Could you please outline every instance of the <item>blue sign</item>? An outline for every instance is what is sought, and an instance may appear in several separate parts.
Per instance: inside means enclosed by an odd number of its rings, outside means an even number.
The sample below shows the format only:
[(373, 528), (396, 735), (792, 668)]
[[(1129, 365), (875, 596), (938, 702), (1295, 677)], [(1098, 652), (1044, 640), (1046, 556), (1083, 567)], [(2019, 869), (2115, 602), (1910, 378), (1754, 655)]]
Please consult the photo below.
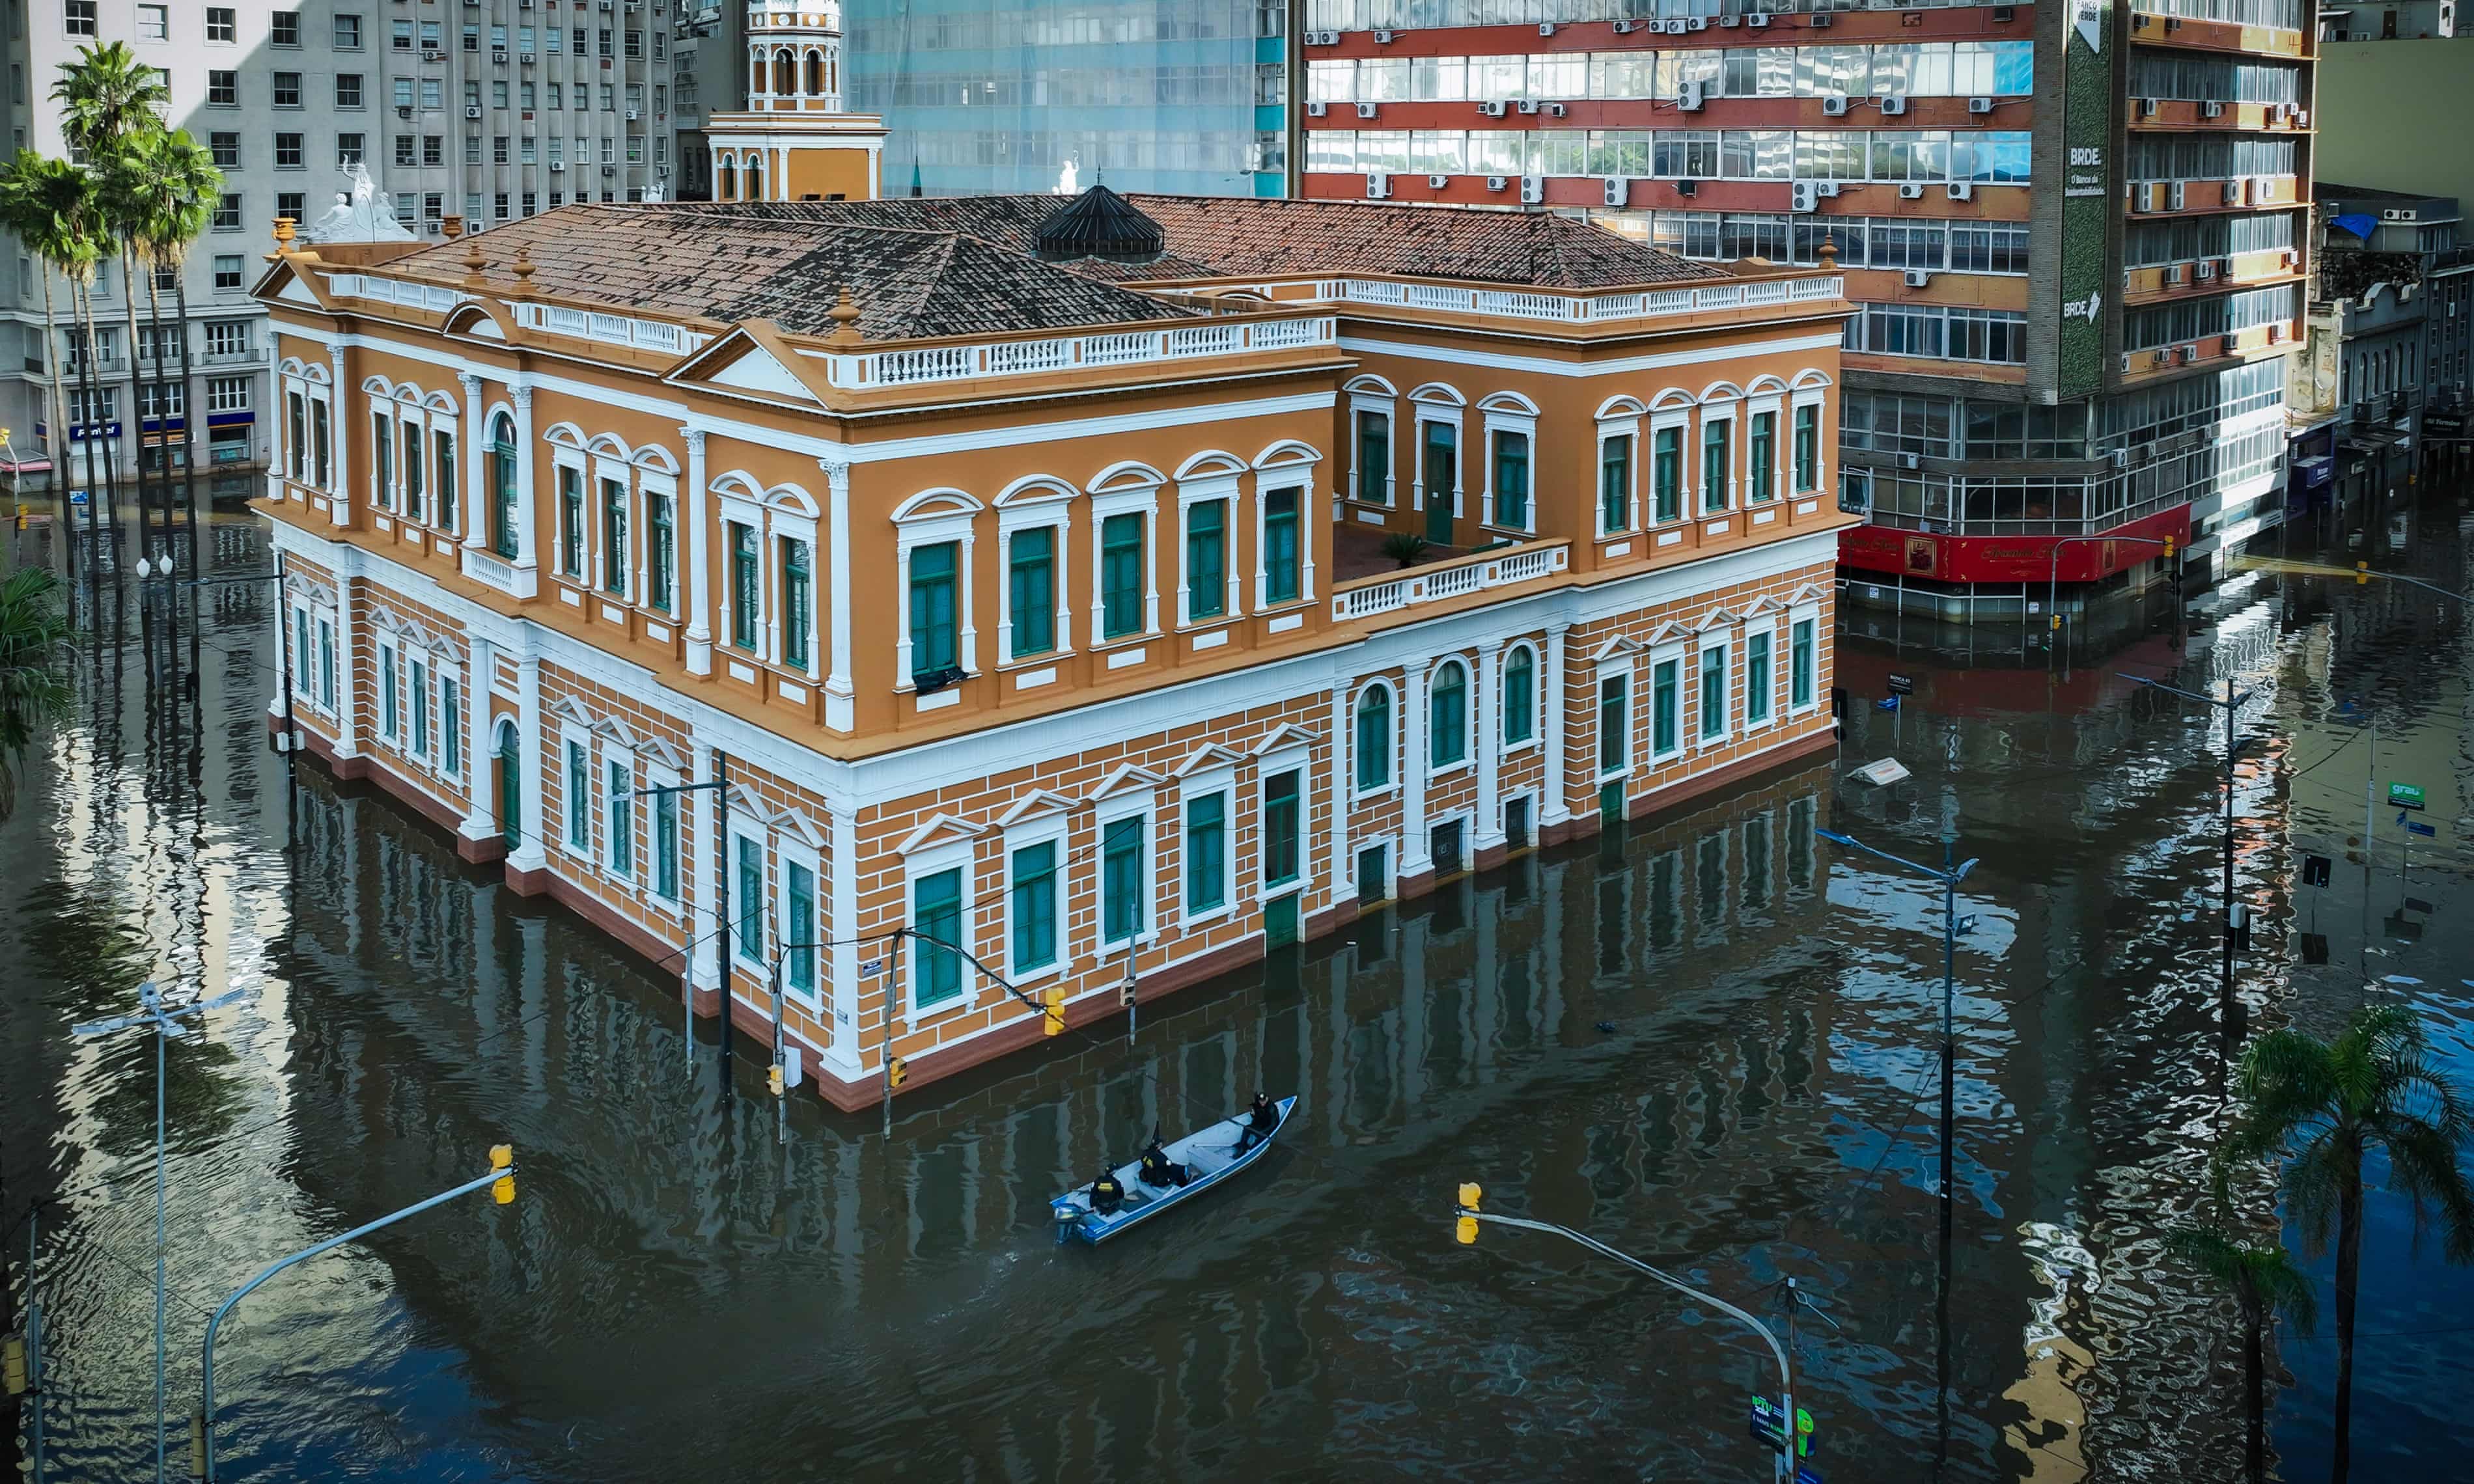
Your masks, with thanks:
[(1895, 711), (1899, 709), (1900, 704), (1900, 698), (1895, 695), (1882, 698), (1877, 702), (1877, 708), (1885, 711)]
[(1824, 1484), (1822, 1475), (1809, 1468), (1800, 1466), (1796, 1472), (1795, 1484)]
[(2417, 821), (2406, 821), (2406, 828), (2410, 833), (2427, 837), (2436, 837), (2436, 826)]

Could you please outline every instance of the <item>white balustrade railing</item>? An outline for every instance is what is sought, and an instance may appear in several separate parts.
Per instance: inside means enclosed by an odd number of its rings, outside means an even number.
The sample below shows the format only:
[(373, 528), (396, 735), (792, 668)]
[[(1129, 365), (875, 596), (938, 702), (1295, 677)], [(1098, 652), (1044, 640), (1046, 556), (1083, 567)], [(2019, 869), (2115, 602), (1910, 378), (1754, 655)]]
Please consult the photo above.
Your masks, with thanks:
[(854, 390), (1089, 368), (1124, 366), (1329, 345), (1336, 340), (1336, 320), (1326, 317), (1220, 321), (1130, 331), (1122, 330), (1038, 340), (854, 352), (808, 352), (825, 364), (828, 384)]
[(327, 276), (329, 292), (339, 298), (356, 298), (443, 312), (468, 300), (470, 296), (440, 286), (358, 274), (333, 274)]
[(1667, 290), (1591, 295), (1467, 288), (1379, 279), (1337, 278), (1314, 280), (1312, 287), (1320, 300), (1440, 310), (1482, 316), (1566, 323), (1600, 323), (1835, 298), (1843, 295), (1843, 278), (1832, 274)]
[(1362, 580), (1338, 586), (1332, 599), (1332, 617), (1338, 621), (1350, 621), (1530, 581), (1567, 569), (1569, 557), (1568, 543), (1536, 544), (1497, 555), (1477, 556), (1377, 580)]

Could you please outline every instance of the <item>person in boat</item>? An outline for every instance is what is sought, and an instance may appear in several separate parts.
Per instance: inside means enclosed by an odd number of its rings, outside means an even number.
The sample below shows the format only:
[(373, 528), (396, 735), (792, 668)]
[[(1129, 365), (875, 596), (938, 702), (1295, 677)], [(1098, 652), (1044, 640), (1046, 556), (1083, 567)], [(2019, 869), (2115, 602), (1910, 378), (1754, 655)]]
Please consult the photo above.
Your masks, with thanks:
[(1279, 1116), (1276, 1109), (1263, 1092), (1259, 1091), (1255, 1094), (1234, 1153), (1241, 1156), (1257, 1144), (1268, 1142), (1272, 1134), (1278, 1126)]
[(1163, 1188), (1183, 1186), (1190, 1180), (1190, 1171), (1186, 1165), (1169, 1161), (1155, 1130), (1153, 1138), (1141, 1156), (1138, 1177), (1144, 1184)]
[(1122, 1208), (1125, 1192), (1114, 1172), (1103, 1172), (1095, 1181), (1087, 1197), (1093, 1212), (1103, 1215), (1112, 1215)]

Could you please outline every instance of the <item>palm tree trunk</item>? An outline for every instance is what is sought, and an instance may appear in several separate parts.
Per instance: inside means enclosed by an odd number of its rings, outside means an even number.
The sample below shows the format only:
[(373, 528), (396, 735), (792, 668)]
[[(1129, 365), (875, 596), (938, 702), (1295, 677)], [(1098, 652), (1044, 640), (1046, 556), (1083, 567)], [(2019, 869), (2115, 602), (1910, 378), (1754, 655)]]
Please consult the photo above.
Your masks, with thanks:
[[(93, 420), (100, 410), (96, 378), (96, 347), (93, 336), (90, 285), (82, 279), (72, 281), (73, 314), (80, 329), (79, 386), (85, 403), (85, 411), (89, 430), (96, 425)], [(99, 435), (90, 432), (82, 442), (88, 498), (88, 524), (91, 531), (106, 531), (110, 523), (109, 487), (99, 481), (97, 467)]]
[(2357, 1297), (2363, 1233), (2363, 1204), (2360, 1144), (2349, 1147), (2346, 1166), (2341, 1173), (2339, 1228), (2336, 1254), (2335, 1302), (2339, 1354), (2334, 1400), (2334, 1422), (2332, 1441), (2332, 1484), (2345, 1484), (2349, 1471), (2350, 1415)]
[(2246, 1407), (2245, 1477), (2249, 1484), (2265, 1484), (2265, 1407), (2263, 1317), (2257, 1301), (2245, 1293), (2242, 1304), (2244, 1323), (2245, 1401)]

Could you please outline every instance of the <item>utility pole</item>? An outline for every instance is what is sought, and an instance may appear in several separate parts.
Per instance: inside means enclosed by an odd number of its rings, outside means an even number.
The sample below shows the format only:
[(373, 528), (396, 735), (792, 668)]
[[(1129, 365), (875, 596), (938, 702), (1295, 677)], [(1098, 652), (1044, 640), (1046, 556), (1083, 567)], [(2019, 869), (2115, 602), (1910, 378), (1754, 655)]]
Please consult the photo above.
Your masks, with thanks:
[[(732, 970), (729, 929), (729, 850), (727, 775), (729, 754), (716, 749), (714, 778), (694, 783), (635, 787), (619, 796), (675, 796), (709, 791), (716, 793), (716, 918), (720, 1008), (719, 1081), (725, 1098), (731, 1089), (732, 1033)], [(691, 929), (683, 935), (683, 999), (686, 1003), (686, 1054), (691, 1069), (694, 935)]]
[(787, 1142), (787, 1100), (788, 1079), (787, 1042), (782, 968), (787, 956), (794, 951), (813, 952), (829, 945), (823, 943), (786, 943), (777, 945), (770, 964), (772, 1059), (768, 1071), (768, 1086), (777, 1102), (777, 1143)]
[(2222, 932), (2219, 993), (2220, 1030), (2228, 1058), (2242, 1019), (2235, 993), (2234, 964), (2238, 931), (2234, 875), (2234, 802), (2237, 750), (2236, 723), (2239, 707), (2258, 692), (2237, 692), (2233, 678), (2227, 677), (2223, 698), (2172, 686), (2146, 677), (2117, 672), (2122, 678), (2144, 686), (2223, 710), (2225, 730), (2222, 802)]

